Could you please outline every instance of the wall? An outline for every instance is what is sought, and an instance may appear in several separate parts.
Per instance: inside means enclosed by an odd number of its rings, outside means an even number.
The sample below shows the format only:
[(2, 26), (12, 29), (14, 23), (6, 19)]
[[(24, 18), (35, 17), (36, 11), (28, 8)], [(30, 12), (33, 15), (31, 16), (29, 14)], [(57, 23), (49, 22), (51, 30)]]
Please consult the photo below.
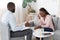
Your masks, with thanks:
[(46, 1), (42, 0), (37, 0), (36, 4), (36, 8), (37, 12), (41, 7), (44, 7), (50, 14), (55, 15), (58, 13), (58, 3), (59, 5), (58, 0), (44, 0)]
[[(34, 10), (35, 8), (37, 15), (39, 13), (39, 9), (43, 7), (52, 15), (55, 15), (59, 17), (58, 14), (59, 16), (60, 11), (59, 10), (60, 8), (59, 4), (60, 6), (59, 2), (60, 4), (59, 0), (38, 0), (36, 1), (38, 2), (34, 3), (35, 2), (29, 3), (32, 7)], [(25, 14), (27, 14), (28, 9), (27, 11), (28, 7), (27, 7), (24, 9), (23, 10), (24, 13), (23, 13), (25, 18), (26, 15)]]
[(22, 4), (23, 0), (17, 0), (19, 1), (13, 0), (0, 0), (0, 18), (1, 20), (2, 14), (6, 13), (7, 7), (7, 3), (10, 2), (14, 2), (16, 6), (16, 11), (14, 15), (15, 15), (17, 21), (17, 25), (18, 24), (22, 23), (22, 13), (23, 15), (22, 10)]
[(59, 2), (58, 6), (59, 4), (57, 16), (60, 17), (60, 0), (58, 0), (58, 4)]

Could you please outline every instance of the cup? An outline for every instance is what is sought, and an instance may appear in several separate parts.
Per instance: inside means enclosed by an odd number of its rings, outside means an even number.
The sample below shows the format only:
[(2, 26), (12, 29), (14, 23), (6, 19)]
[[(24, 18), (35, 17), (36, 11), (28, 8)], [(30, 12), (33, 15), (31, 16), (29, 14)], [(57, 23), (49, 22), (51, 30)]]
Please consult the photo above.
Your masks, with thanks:
[(43, 36), (44, 30), (44, 28), (41, 28), (41, 33)]

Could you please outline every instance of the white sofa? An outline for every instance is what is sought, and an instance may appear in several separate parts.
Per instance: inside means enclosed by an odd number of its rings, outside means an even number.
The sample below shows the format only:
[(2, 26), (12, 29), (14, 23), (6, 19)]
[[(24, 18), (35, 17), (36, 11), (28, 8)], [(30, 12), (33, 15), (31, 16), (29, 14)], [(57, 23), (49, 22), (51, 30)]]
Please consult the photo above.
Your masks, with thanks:
[[(54, 40), (60, 40), (60, 18), (58, 17), (54, 17), (52, 16), (55, 27), (55, 29), (53, 37)], [(33, 20), (37, 23), (33, 23), (36, 24), (38, 23), (36, 18)], [(50, 38), (48, 37), (46, 38), (43, 39), (45, 40), (50, 40)]]
[(1, 22), (0, 23), (0, 36), (1, 40), (9, 40), (9, 31), (8, 26)]
[(56, 17), (52, 20), (54, 20), (55, 28), (55, 35), (53, 36), (54, 40), (60, 40), (60, 18), (58, 17)]
[[(53, 17), (53, 21), (55, 25), (55, 29), (53, 37), (54, 40), (60, 40), (60, 18), (58, 17)], [(48, 38), (44, 38), (44, 40), (50, 40), (49, 36)]]
[(25, 38), (24, 37), (20, 37), (12, 38), (10, 36), (10, 31), (8, 26), (1, 22), (0, 23), (0, 39), (3, 40), (25, 40)]

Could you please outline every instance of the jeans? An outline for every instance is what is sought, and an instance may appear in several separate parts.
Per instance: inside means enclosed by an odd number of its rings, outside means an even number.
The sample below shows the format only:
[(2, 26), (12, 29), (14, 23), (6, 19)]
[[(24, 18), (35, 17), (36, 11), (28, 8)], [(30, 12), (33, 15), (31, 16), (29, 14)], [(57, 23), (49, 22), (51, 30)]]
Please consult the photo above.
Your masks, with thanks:
[(32, 30), (30, 29), (25, 29), (27, 30), (19, 31), (14, 31), (16, 32), (11, 31), (10, 33), (10, 37), (22, 37), (26, 35), (27, 36), (27, 40), (32, 40)]

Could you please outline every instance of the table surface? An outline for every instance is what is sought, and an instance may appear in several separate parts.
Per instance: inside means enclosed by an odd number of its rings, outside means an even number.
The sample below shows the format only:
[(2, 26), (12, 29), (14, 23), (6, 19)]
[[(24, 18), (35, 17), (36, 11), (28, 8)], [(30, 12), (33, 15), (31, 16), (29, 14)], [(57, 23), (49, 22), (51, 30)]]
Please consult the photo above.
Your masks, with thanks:
[(43, 33), (51, 33), (48, 35), (39, 34), (40, 31), (37, 32), (38, 28), (36, 31), (33, 31), (33, 36), (41, 38), (39, 37), (43, 37), (42, 38), (53, 36), (51, 35), (54, 35), (54, 32), (48, 32), (44, 31)]

